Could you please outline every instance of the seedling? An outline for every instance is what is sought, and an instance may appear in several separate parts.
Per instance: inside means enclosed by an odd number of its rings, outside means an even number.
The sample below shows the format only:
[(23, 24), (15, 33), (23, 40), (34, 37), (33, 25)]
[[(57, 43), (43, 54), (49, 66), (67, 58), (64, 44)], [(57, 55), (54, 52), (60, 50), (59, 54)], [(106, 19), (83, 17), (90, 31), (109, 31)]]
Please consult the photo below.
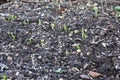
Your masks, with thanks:
[(82, 36), (83, 40), (85, 38), (87, 38), (87, 34), (86, 36), (85, 31), (83, 27), (81, 31)]
[(10, 15), (6, 18), (10, 21), (12, 21), (16, 19), (16, 16), (14, 15)]
[(93, 7), (93, 11), (95, 12), (96, 16), (98, 16), (98, 8), (95, 4)]
[(115, 17), (118, 18), (119, 16), (120, 6), (116, 6), (113, 8), (115, 11)]
[(69, 52), (66, 48), (65, 54), (67, 55), (65, 56), (68, 56)]
[(80, 47), (80, 45), (76, 45), (77, 52), (81, 52)]
[(71, 46), (76, 47), (74, 48), (78, 51), (76, 52), (81, 52), (80, 48), (80, 44), (74, 44)]
[(41, 26), (42, 22), (39, 18), (38, 23), (39, 26), (40, 24)]
[(55, 24), (53, 23), (51, 23), (51, 29), (54, 30), (55, 28)]
[(14, 32), (10, 32), (8, 31), (7, 33), (14, 41), (16, 37), (15, 36), (13, 33)]
[(59, 69), (55, 70), (56, 73), (62, 73), (62, 69), (61, 68), (57, 68)]
[(45, 44), (45, 40), (43, 39), (41, 40), (40, 41), (40, 45), (43, 47)]
[(24, 25), (29, 24), (29, 22), (25, 20), (23, 22)]
[(1, 80), (7, 80), (7, 76), (5, 74), (1, 77), (4, 79)]
[(33, 37), (30, 37), (29, 40), (30, 43), (34, 42), (33, 41)]
[(65, 23), (64, 26), (64, 31), (67, 32), (67, 27)]

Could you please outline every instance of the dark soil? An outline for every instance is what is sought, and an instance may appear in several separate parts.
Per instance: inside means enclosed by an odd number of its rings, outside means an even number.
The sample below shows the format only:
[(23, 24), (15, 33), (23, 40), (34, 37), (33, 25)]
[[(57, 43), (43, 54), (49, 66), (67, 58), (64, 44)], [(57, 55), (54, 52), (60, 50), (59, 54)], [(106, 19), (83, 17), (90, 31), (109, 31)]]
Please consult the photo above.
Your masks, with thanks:
[[(45, 2), (43, 1), (38, 3), (16, 2), (9, 2), (5, 4), (0, 5), (0, 74), (1, 78), (5, 74), (9, 80), (120, 80), (120, 19), (114, 17), (113, 12), (115, 11), (108, 11), (106, 15), (102, 13), (100, 8), (97, 16), (92, 9), (88, 9), (86, 6), (82, 6), (87, 3), (73, 1), (73, 6), (68, 5), (68, 2), (64, 2), (61, 6), (61, 8), (59, 8), (57, 3), (53, 2)], [(93, 77), (89, 72), (91, 71), (95, 73), (95, 74), (99, 73), (101, 75)], [(81, 35), (85, 32), (85, 36)], [(54, 28), (51, 28), (51, 23)], [(110, 3), (108, 6), (112, 6)], [(100, 7), (100, 4), (97, 5)], [(118, 4), (113, 4), (116, 5)]]

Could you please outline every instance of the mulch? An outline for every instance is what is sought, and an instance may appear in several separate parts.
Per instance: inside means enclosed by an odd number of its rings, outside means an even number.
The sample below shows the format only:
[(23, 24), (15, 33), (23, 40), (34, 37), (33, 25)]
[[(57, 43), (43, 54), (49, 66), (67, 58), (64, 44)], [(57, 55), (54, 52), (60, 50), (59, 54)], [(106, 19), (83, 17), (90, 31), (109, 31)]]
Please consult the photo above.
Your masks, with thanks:
[[(2, 80), (3, 75), (6, 75), (8, 80), (120, 80), (120, 18), (114, 17), (113, 10), (108, 11), (105, 13), (101, 13), (101, 6), (98, 2), (99, 12), (97, 16), (94, 11), (90, 8), (85, 7), (86, 2), (78, 2), (74, 0), (72, 6), (68, 5), (68, 2), (61, 3), (61, 8), (56, 1), (46, 2), (42, 1), (37, 3), (17, 2), (10, 2), (0, 5), (0, 76)], [(113, 6), (110, 4), (108, 4), (108, 7)], [(116, 5), (118, 4), (113, 4)]]

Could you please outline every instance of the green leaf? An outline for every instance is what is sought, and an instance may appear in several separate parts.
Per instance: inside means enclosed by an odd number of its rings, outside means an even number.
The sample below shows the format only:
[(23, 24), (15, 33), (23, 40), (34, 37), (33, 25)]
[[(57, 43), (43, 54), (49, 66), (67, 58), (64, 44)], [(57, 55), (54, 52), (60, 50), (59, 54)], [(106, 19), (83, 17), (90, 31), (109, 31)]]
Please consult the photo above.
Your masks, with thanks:
[(69, 53), (70, 52), (66, 49), (65, 53), (66, 55), (66, 57)]
[(12, 37), (13, 40), (15, 40), (16, 36), (12, 33), (14, 32), (9, 32), (8, 30), (7, 34), (11, 37)]
[(16, 19), (16, 16), (14, 15), (10, 15), (6, 18), (10, 21), (12, 21)]
[(84, 28), (82, 28), (81, 33), (82, 34), (82, 38), (87, 38), (87, 35), (85, 33)]
[(3, 76), (3, 80), (7, 80), (7, 78), (5, 74)]
[(38, 23), (39, 26), (40, 24), (41, 26), (42, 22), (39, 18)]
[(44, 40), (45, 41), (43, 38), (40, 42), (40, 45), (43, 47), (45, 44)]
[(120, 11), (120, 6), (115, 6), (113, 9), (117, 11)]
[(98, 14), (98, 8), (99, 7), (95, 6), (93, 7), (93, 11), (94, 11), (97, 16)]
[(61, 68), (57, 68), (59, 69), (55, 70), (55, 72), (60, 73), (62, 72), (62, 69)]
[(55, 24), (53, 23), (51, 23), (51, 27), (53, 31), (55, 28)]
[(64, 31), (68, 32), (67, 31), (67, 27), (65, 23), (64, 25)]

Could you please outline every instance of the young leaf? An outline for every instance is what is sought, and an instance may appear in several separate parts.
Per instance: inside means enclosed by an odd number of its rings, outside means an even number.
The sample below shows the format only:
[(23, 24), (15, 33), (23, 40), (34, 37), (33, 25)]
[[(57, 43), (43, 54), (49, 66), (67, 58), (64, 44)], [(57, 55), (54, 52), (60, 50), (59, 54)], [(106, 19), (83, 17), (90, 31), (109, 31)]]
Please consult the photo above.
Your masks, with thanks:
[(38, 23), (39, 26), (40, 24), (41, 26), (42, 22), (39, 18)]
[(55, 28), (55, 24), (53, 23), (51, 23), (51, 27), (53, 31)]
[(14, 32), (7, 32), (8, 35), (12, 37), (12, 38), (14, 41), (16, 37), (15, 36), (13, 33)]
[(3, 80), (7, 80), (7, 78), (5, 74), (3, 76)]
[(57, 68), (59, 69), (55, 70), (55, 72), (60, 73), (62, 72), (62, 69), (61, 68)]
[(95, 13), (97, 17), (98, 14), (98, 7), (97, 6), (93, 6), (93, 10)]
[(69, 53), (69, 52), (66, 48), (66, 53), (65, 51), (66, 57)]
[(120, 11), (120, 6), (115, 6), (113, 9), (116, 11)]
[(86, 35), (83, 27), (81, 31), (82, 32), (81, 35), (82, 33), (82, 38), (87, 38), (87, 35)]
[(68, 32), (67, 31), (67, 27), (65, 23), (64, 25), (64, 31)]

